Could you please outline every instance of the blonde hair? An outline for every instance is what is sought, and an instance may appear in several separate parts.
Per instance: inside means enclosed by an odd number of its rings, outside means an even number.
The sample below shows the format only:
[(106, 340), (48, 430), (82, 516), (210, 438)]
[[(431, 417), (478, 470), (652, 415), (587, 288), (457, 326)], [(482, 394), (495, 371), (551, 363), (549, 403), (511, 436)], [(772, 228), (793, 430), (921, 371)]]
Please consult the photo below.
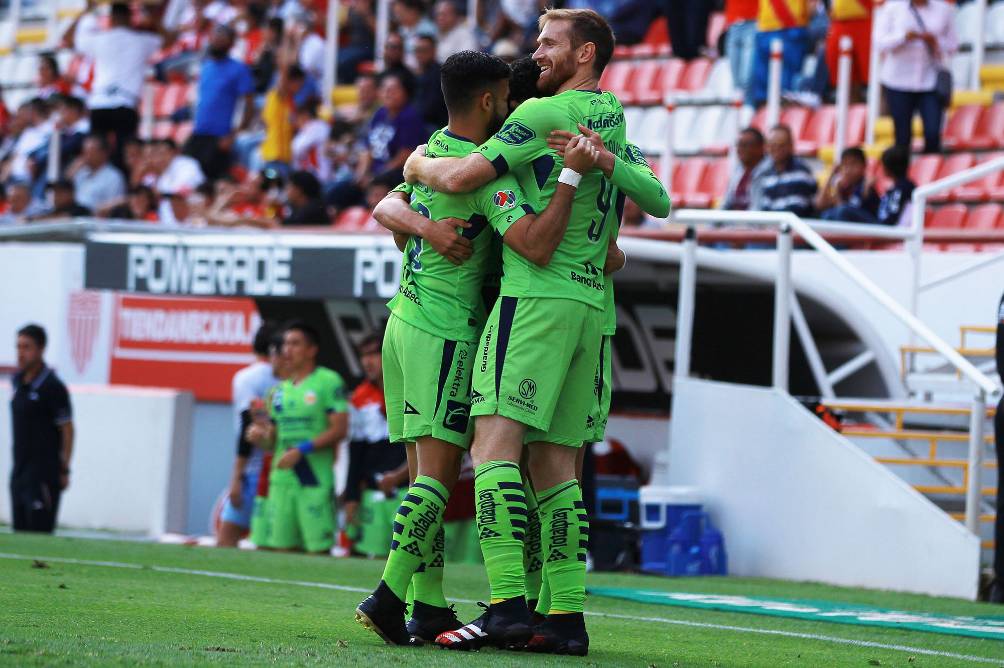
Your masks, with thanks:
[(615, 44), (615, 37), (609, 23), (596, 11), (589, 9), (558, 9), (548, 8), (539, 16), (538, 27), (541, 31), (548, 22), (554, 20), (567, 21), (571, 26), (571, 43), (574, 49), (589, 41), (595, 45), (595, 53), (593, 66), (596, 74), (600, 76), (612, 57)]

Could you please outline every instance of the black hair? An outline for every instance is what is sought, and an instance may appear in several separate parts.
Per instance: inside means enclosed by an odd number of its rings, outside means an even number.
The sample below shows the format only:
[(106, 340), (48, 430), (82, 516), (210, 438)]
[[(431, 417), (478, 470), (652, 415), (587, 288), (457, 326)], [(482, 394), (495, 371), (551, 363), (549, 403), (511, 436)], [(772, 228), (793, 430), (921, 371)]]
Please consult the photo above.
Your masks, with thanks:
[(410, 71), (403, 69), (395, 69), (381, 73), (378, 79), (378, 84), (381, 85), (388, 79), (392, 78), (397, 80), (405, 90), (409, 99), (413, 98), (416, 90), (416, 82), (414, 76)]
[(884, 170), (889, 177), (895, 180), (906, 178), (908, 173), (910, 158), (910, 153), (908, 148), (903, 146), (892, 146), (884, 151), (881, 156), (881, 162)]
[(267, 25), (273, 32), (277, 33), (280, 38), (283, 35), (285, 26), (282, 18), (278, 17), (274, 17), (268, 20)]
[(288, 79), (293, 80), (301, 81), (305, 79), (305, 72), (299, 65), (294, 63), (287, 66), (286, 75)]
[(86, 140), (89, 141), (95, 142), (101, 150), (107, 154), (109, 151), (109, 147), (107, 138), (101, 134), (93, 132), (87, 135)]
[(50, 108), (49, 104), (44, 98), (36, 97), (31, 99), (25, 104), (34, 112), (41, 115), (48, 115)]
[(45, 62), (52, 70), (57, 78), (60, 76), (60, 69), (57, 61), (53, 53), (43, 53), (39, 55), (40, 61)]
[(415, 36), (415, 40), (421, 40), (423, 39), (431, 42), (434, 47), (437, 43), (437, 39), (434, 35), (427, 33), (421, 33)]
[(372, 347), (376, 348), (377, 352), (381, 352), (382, 348), (383, 336), (382, 332), (371, 332), (363, 337), (358, 343), (356, 347), (359, 354)]
[(421, 12), (425, 12), (425, 3), (421, 0), (397, 0), (395, 1), (411, 9)]
[(70, 108), (78, 112), (82, 113), (86, 111), (86, 106), (83, 100), (78, 97), (69, 95), (62, 97), (61, 102), (63, 106)]
[(111, 5), (110, 14), (113, 23), (127, 23), (131, 20), (132, 14), (130, 7), (127, 3), (116, 2)]
[(508, 80), (512, 73), (510, 67), (500, 58), (482, 52), (466, 50), (454, 54), (447, 58), (441, 69), (441, 85), (447, 108), (454, 112), (466, 111), (474, 105), (479, 96), (489, 88), (501, 81)]
[(45, 349), (47, 342), (47, 335), (45, 329), (40, 325), (32, 323), (25, 326), (18, 330), (17, 335), (20, 336), (25, 336), (33, 340), (39, 348)]
[(337, 140), (346, 135), (355, 135), (355, 127), (349, 122), (343, 119), (336, 119), (332, 122), (329, 134), (329, 139), (333, 140)]
[(859, 147), (848, 147), (841, 152), (841, 161), (848, 159), (854, 160), (862, 164), (867, 164), (867, 159), (863, 150)]
[(168, 148), (173, 151), (178, 150), (177, 142), (171, 138), (162, 138), (154, 141), (154, 143)]
[(295, 330), (301, 332), (310, 344), (318, 347), (320, 343), (320, 336), (318, 330), (304, 320), (297, 319), (287, 322), (282, 328), (283, 333)]
[(740, 131), (740, 135), (747, 134), (753, 136), (757, 143), (763, 145), (765, 142), (765, 138), (763, 133), (757, 128), (752, 126), (748, 126)]
[(529, 55), (514, 61), (511, 65), (512, 73), (509, 88), (510, 92), (509, 96), (510, 102), (517, 105), (527, 100), (539, 96), (537, 85), (541, 71), (540, 67)]
[(790, 127), (786, 124), (781, 123), (774, 126), (770, 128), (770, 132), (779, 131), (783, 132), (787, 135), (788, 139), (793, 141), (794, 137), (793, 133)]
[(75, 192), (75, 185), (73, 181), (65, 178), (60, 178), (47, 184), (48, 189)]
[(277, 324), (273, 321), (265, 320), (259, 327), (255, 335), (252, 347), (253, 351), (256, 355), (263, 356), (268, 355), (270, 344), (277, 330)]
[(290, 184), (296, 187), (309, 199), (313, 200), (319, 198), (321, 194), (321, 185), (317, 178), (311, 173), (307, 171), (300, 170), (292, 173), (289, 177)]
[(318, 109), (320, 105), (320, 100), (316, 97), (311, 97), (296, 107), (297, 112), (302, 112), (307, 114), (312, 118), (318, 118)]

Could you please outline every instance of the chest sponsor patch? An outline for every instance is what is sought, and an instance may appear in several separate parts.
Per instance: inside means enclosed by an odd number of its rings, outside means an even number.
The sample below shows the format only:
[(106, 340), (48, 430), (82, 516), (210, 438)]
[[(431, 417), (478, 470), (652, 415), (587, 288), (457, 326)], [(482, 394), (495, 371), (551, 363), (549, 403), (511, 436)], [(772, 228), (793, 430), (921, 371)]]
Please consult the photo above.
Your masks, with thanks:
[(516, 197), (513, 190), (506, 190), (502, 191), (497, 191), (494, 196), (494, 204), (501, 209), (510, 209), (514, 207), (516, 203)]
[(531, 140), (536, 136), (533, 130), (518, 121), (512, 121), (505, 124), (502, 129), (496, 133), (496, 137), (505, 144), (515, 146), (521, 145)]

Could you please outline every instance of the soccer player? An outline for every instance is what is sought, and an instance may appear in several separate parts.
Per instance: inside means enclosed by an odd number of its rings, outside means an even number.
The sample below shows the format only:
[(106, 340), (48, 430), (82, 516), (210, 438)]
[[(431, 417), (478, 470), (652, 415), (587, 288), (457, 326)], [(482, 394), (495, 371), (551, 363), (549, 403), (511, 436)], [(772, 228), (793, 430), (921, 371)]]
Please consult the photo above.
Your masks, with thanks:
[[(626, 141), (623, 109), (614, 95), (597, 90), (598, 80), (613, 53), (614, 38), (602, 16), (590, 10), (546, 10), (540, 20), (539, 46), (533, 57), (542, 70), (537, 89), (550, 97), (531, 99), (520, 106), (496, 135), (467, 158), (450, 160), (413, 154), (406, 165), (406, 178), (448, 192), (466, 192), (512, 170), (539, 207), (567, 182), (579, 185), (567, 230), (548, 264), (541, 267), (504, 248), (501, 295), (484, 329), (475, 363), (471, 412), (476, 418), (472, 455), (476, 468), (476, 496), (481, 544), (491, 589), (491, 604), (480, 620), (436, 639), (443, 646), (466, 649), (482, 645), (527, 646), (530, 650), (584, 655), (588, 650), (588, 639), (582, 614), (585, 595), (585, 547), (589, 531), (575, 468), (578, 448), (593, 435), (588, 420), (595, 407), (594, 378), (600, 353), (606, 300), (604, 269), (623, 194), (597, 170), (580, 177), (566, 173), (545, 140), (552, 129), (575, 130), (580, 123), (597, 131), (614, 154), (623, 151)], [(538, 501), (551, 602), (546, 621), (533, 630), (527, 606), (523, 564), (527, 503), (518, 467), (524, 443), (529, 443), (529, 467)]]
[[(380, 585), (356, 610), (356, 619), (392, 644), (412, 643), (403, 619), (407, 586), (414, 581), (416, 602), (411, 627), (414, 636), (429, 640), (459, 624), (442, 594), (442, 514), (458, 475), (461, 458), (470, 441), (470, 380), (484, 316), (480, 287), (493, 257), (492, 228), (502, 234), (505, 247), (534, 263), (547, 264), (563, 235), (576, 188), (568, 184), (557, 188), (546, 209), (537, 216), (514, 175), (506, 175), (465, 195), (446, 195), (420, 183), (401, 186), (378, 206), (373, 215), (394, 233), (404, 252), (400, 290), (389, 305), (392, 312), (384, 339), (384, 381), (391, 441), (412, 442), (417, 475), (396, 517), (391, 551)], [(449, 126), (431, 136), (427, 152), (434, 157), (462, 157), (471, 153), (501, 125), (508, 112), (509, 68), (503, 61), (479, 52), (465, 51), (450, 57), (442, 67), (441, 80), (449, 115)], [(592, 167), (597, 151), (587, 141), (576, 142), (567, 150), (566, 163), (583, 172)]]
[[(268, 499), (269, 477), (272, 465), (273, 452), (267, 449), (263, 451), (250, 520), (250, 529), (248, 540), (259, 549), (268, 549), (268, 537), (270, 533), (268, 513)], [(267, 427), (271, 422), (269, 407), (272, 405), (272, 395), (277, 390), (279, 382), (287, 377), (288, 373), (282, 352), (283, 346), (283, 332), (278, 330), (273, 333), (268, 346), (269, 360), (276, 382), (261, 399), (253, 399), (250, 404), (249, 413), (250, 422), (245, 432), (245, 441), (251, 425), (258, 424)]]
[(294, 321), (284, 327), (283, 355), (289, 374), (273, 392), (270, 410), (272, 424), (266, 426), (255, 423), (248, 429), (248, 440), (262, 447), (275, 449), (269, 483), (267, 547), (279, 550), (301, 550), (311, 553), (328, 554), (334, 542), (333, 477), (334, 449), (347, 433), (347, 401), (343, 380), (335, 371), (317, 365), (319, 338), (317, 331), (306, 322)]
[(270, 341), (275, 327), (270, 323), (263, 323), (256, 332), (252, 346), (257, 361), (238, 371), (232, 379), (232, 402), (237, 430), (237, 451), (227, 496), (224, 502), (217, 542), (217, 547), (236, 547), (242, 534), (249, 530), (255, 494), (264, 451), (255, 447), (245, 438), (246, 432), (252, 421), (252, 401), (264, 399), (270, 389), (279, 382), (268, 359)]

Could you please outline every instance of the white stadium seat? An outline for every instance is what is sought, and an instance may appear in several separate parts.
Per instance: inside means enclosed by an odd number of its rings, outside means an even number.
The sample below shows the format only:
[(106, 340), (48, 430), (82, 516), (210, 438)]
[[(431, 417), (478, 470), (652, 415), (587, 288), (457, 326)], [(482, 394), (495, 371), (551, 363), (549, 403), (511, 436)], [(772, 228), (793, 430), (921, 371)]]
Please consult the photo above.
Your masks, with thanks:
[(661, 155), (666, 139), (668, 112), (661, 106), (649, 108), (645, 113), (642, 123), (642, 131), (639, 137), (639, 146), (646, 154)]

